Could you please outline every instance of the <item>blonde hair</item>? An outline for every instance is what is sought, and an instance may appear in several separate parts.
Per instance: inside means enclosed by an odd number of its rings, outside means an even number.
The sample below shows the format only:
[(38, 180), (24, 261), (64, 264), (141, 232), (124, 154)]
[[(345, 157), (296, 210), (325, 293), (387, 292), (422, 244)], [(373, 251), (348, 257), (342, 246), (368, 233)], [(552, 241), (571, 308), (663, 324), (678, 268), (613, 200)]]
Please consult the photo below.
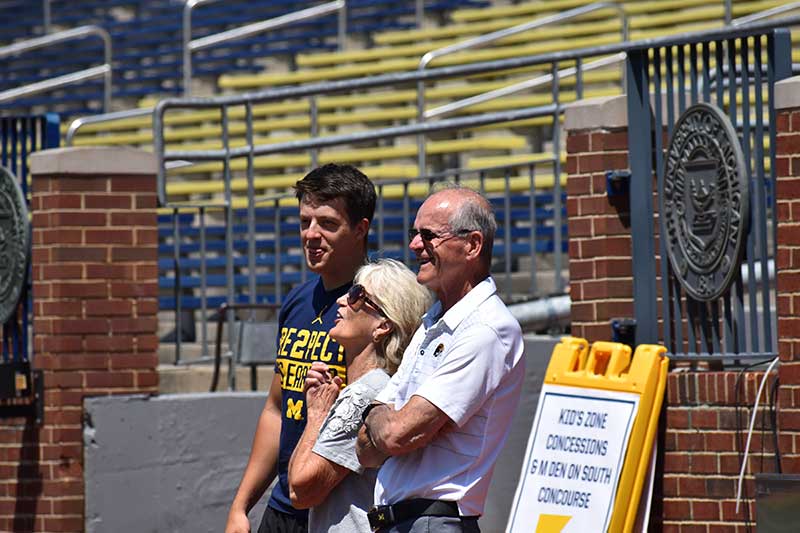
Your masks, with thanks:
[(391, 259), (381, 259), (362, 266), (356, 274), (354, 282), (363, 285), (371, 297), (381, 309), (393, 325), (392, 331), (381, 339), (377, 346), (378, 364), (391, 375), (395, 373), (400, 364), (405, 349), (421, 321), (421, 317), (432, 303), (432, 297), (428, 290), (417, 282), (415, 274), (401, 262)]

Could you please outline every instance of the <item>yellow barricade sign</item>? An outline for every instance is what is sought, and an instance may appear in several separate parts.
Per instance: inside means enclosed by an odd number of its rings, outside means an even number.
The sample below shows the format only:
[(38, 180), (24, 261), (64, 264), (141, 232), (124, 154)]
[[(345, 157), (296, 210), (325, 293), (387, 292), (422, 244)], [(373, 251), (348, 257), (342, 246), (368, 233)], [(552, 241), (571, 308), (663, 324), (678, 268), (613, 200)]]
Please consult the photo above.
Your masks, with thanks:
[(640, 345), (633, 356), (629, 347), (620, 343), (595, 342), (590, 349), (586, 339), (566, 338), (554, 348), (541, 392), (507, 529), (508, 533), (543, 533), (632, 532), (643, 483), (647, 472), (665, 387), (668, 362), (662, 346)]

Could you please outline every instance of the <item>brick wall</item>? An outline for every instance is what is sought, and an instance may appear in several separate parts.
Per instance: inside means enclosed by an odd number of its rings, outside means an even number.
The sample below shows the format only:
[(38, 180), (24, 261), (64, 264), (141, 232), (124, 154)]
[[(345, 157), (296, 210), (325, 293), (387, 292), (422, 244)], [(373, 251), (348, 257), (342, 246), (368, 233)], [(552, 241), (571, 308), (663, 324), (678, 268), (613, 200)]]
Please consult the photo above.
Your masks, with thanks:
[(800, 78), (792, 78), (776, 84), (776, 104), (780, 109), (777, 118), (776, 173), (778, 177), (776, 190), (779, 223), (777, 236), (778, 252), (776, 263), (778, 294), (777, 300), (779, 352), (781, 359), (779, 375), (781, 385), (779, 394), (780, 410), (778, 421), (782, 438), (781, 448), (784, 471), (800, 474), (800, 317), (800, 232), (800, 92)]
[[(666, 430), (662, 443), (663, 475), (661, 486), (661, 516), (651, 518), (662, 521), (663, 532), (747, 532), (746, 523), (755, 524), (754, 487), (752, 473), (775, 472), (773, 436), (766, 396), (763, 394), (750, 447), (749, 465), (743, 495), (745, 499), (737, 514), (735, 502), (738, 476), (741, 464), (740, 451), (744, 449), (751, 411), (747, 406), (753, 405), (763, 372), (720, 371), (714, 372), (671, 372), (668, 378), (666, 420)], [(793, 444), (780, 435), (781, 450), (790, 450)]]
[(567, 139), (567, 206), (569, 245), (569, 263), (572, 330), (573, 335), (593, 340), (610, 339), (610, 319), (616, 317), (629, 317), (633, 315), (632, 294), (631, 240), (629, 225), (629, 198), (627, 194), (611, 197), (607, 197), (605, 170), (628, 168), (627, 145), (627, 129), (623, 128), (569, 129)]
[[(747, 523), (755, 524), (753, 473), (775, 471), (772, 425), (765, 395), (757, 417), (745, 487), (746, 503), (735, 513), (736, 481), (740, 467), (739, 450), (743, 450), (747, 427), (762, 372), (695, 370), (674, 364), (668, 380), (659, 446), (659, 461), (650, 531), (679, 532), (747, 532)], [(606, 193), (605, 170), (627, 168), (627, 115), (624, 97), (583, 101), (567, 112), (568, 225), (570, 238), (570, 287), (573, 334), (593, 341), (611, 339), (610, 318), (633, 315), (630, 232), (627, 222), (629, 197), (609, 197)], [(800, 113), (782, 112), (779, 120), (778, 159), (780, 222), (778, 233), (778, 329), (781, 357), (778, 425), (783, 472), (800, 473), (796, 455), (800, 425), (800, 332), (800, 324), (794, 316), (800, 305), (800, 261), (800, 200), (790, 200), (800, 197), (800, 154), (800, 133)], [(798, 353), (798, 366), (786, 362), (794, 360)], [(775, 373), (767, 384), (774, 383)]]
[(154, 156), (133, 150), (104, 149), (62, 149), (37, 153), (31, 158), (33, 231), (32, 269), (34, 300), (33, 367), (44, 370), (44, 424), (38, 427), (28, 419), (0, 419), (0, 531), (84, 531), (83, 432), (83, 399), (89, 396), (157, 392), (157, 240)]

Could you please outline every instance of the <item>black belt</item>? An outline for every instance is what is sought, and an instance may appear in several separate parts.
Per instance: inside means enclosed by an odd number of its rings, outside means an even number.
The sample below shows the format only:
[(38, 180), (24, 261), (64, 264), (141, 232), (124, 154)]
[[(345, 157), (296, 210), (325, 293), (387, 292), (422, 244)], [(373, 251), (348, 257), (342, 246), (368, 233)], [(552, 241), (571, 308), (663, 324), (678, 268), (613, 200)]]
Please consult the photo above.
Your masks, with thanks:
[(457, 502), (427, 499), (409, 499), (390, 505), (373, 506), (367, 514), (370, 525), (374, 532), (380, 528), (387, 527), (420, 517), (427, 516), (452, 517), (460, 517)]

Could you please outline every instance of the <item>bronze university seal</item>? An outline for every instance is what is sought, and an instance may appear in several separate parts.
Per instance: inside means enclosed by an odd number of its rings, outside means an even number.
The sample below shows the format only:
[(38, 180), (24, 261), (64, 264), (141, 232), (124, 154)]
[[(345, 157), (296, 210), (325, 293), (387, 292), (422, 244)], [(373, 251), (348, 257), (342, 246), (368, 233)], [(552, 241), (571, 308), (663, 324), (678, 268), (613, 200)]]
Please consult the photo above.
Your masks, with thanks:
[(7, 322), (15, 312), (21, 295), (23, 294), (27, 278), (27, 263), (29, 255), (30, 239), (30, 232), (27, 208), (24, 197), (17, 180), (5, 167), (0, 166), (0, 323)]
[(701, 103), (688, 108), (677, 122), (667, 152), (663, 185), (659, 193), (662, 222), (662, 236), (674, 274), (688, 294), (696, 300), (709, 301), (717, 299), (728, 289), (739, 269), (749, 225), (749, 199), (748, 176), (741, 147), (735, 130), (727, 116), (717, 106)]

